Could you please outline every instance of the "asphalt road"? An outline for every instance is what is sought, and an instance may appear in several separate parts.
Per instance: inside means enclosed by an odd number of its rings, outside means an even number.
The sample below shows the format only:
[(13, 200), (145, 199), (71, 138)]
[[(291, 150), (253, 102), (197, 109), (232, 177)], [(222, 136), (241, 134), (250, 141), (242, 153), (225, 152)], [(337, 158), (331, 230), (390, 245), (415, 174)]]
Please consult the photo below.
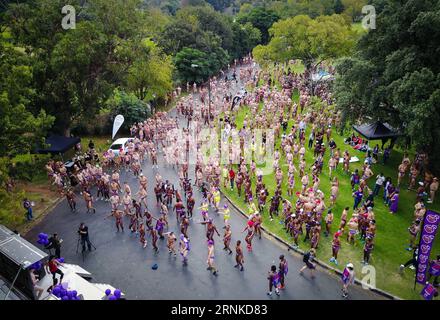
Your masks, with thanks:
[[(220, 273), (216, 277), (206, 270), (207, 247), (204, 226), (196, 223), (202, 217), (196, 209), (188, 231), (191, 241), (191, 247), (188, 266), (183, 266), (179, 255), (174, 257), (168, 253), (165, 240), (158, 240), (159, 252), (154, 254), (148, 236), (148, 248), (142, 248), (138, 238), (128, 230), (128, 220), (124, 220), (125, 232), (116, 233), (114, 218), (104, 219), (109, 213), (110, 203), (102, 201), (95, 202), (96, 214), (87, 214), (82, 196), (78, 195), (77, 213), (71, 213), (66, 200), (62, 202), (25, 236), (31, 243), (36, 243), (38, 233), (43, 232), (50, 234), (57, 232), (63, 240), (62, 247), (62, 255), (68, 263), (78, 264), (93, 274), (93, 282), (110, 284), (126, 293), (126, 299), (316, 299), (341, 299), (341, 283), (338, 277), (318, 267), (315, 278), (311, 279), (307, 269), (302, 276), (297, 272), (303, 265), (301, 256), (287, 251), (286, 247), (275, 240), (264, 237), (260, 240), (256, 237), (253, 242), (253, 253), (247, 253), (244, 241), (244, 236), (241, 232), (247, 220), (231, 207), (232, 247), (238, 239), (242, 239), (245, 257), (245, 270), (241, 272), (235, 268), (235, 254), (229, 255), (223, 250), (222, 238), (215, 236), (215, 263)], [(271, 298), (266, 295), (268, 288), (267, 272), (272, 264), (278, 265), (278, 256), (283, 253), (288, 260), (289, 272), (286, 279), (286, 288), (279, 297), (274, 294)], [(76, 253), (78, 240), (77, 231), (80, 222), (85, 222), (89, 228), (90, 238), (97, 251), (86, 252), (84, 262), (80, 251)], [(148, 177), (149, 207), (157, 218), (159, 214), (155, 202), (153, 186), (156, 169), (152, 169), (150, 161), (143, 164), (143, 173)], [(165, 165), (161, 154), (159, 160), (159, 171), (163, 178), (169, 180), (178, 186), (178, 174), (172, 167)], [(350, 290), (350, 299), (379, 299), (382, 297), (354, 285)], [(130, 185), (133, 193), (137, 193), (139, 182), (131, 173), (121, 172), (121, 182), (127, 181)], [(223, 224), (222, 216), (211, 210), (209, 214), (221, 233)], [(170, 230), (178, 235), (179, 231), (174, 212), (169, 216)], [(196, 208), (200, 206), (201, 196), (195, 189)], [(190, 167), (190, 178), (194, 181), (194, 169)], [(157, 271), (151, 268), (154, 263), (158, 264)], [(222, 198), (221, 205), (227, 201)], [(96, 189), (91, 191), (96, 196)]]

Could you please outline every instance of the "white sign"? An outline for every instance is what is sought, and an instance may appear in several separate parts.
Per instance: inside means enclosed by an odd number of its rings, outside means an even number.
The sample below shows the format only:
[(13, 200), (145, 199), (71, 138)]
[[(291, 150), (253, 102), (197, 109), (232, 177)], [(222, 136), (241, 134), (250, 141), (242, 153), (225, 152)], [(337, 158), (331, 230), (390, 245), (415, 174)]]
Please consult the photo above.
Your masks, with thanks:
[(115, 118), (113, 126), (112, 138), (113, 140), (115, 136), (118, 131), (122, 125), (124, 121), (124, 117), (121, 115), (117, 115)]
[(61, 24), (63, 29), (66, 30), (72, 29), (76, 29), (76, 11), (74, 7), (70, 5), (65, 5), (62, 9), (61, 13), (65, 15), (62, 19), (62, 23)]

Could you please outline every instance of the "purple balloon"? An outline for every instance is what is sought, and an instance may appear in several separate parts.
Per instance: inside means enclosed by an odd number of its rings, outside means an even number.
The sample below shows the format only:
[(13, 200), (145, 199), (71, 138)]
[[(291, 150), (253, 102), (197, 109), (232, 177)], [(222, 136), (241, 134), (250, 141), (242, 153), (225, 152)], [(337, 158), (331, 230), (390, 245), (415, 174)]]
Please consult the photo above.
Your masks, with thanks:
[(64, 257), (62, 257), (57, 260), (61, 263), (64, 263), (65, 261)]
[(60, 289), (56, 287), (52, 290), (52, 294), (53, 294), (58, 297), (60, 296)]
[(117, 297), (113, 295), (109, 295), (108, 298), (108, 300), (117, 300)]
[(73, 297), (77, 297), (77, 292), (78, 291), (74, 290), (72, 292)]
[(110, 289), (106, 289), (105, 292), (106, 296), (109, 296), (111, 294), (111, 290)]
[(122, 297), (121, 296), (121, 290), (117, 289), (114, 291), (114, 295), (118, 298)]
[(61, 300), (68, 300), (69, 298), (69, 297), (65, 295), (63, 296), (62, 296)]
[(68, 291), (67, 294), (68, 297), (71, 298), (73, 297), (72, 291)]

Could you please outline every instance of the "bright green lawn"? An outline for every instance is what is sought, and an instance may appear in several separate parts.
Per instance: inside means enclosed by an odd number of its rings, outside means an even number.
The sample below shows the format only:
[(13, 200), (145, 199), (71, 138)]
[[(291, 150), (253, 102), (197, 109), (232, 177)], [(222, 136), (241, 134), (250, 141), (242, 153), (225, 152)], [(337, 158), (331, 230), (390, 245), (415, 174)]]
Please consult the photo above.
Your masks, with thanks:
[[(376, 198), (374, 211), (376, 216), (377, 234), (375, 240), (375, 247), (369, 263), (376, 268), (376, 286), (397, 296), (407, 299), (419, 299), (420, 285), (413, 292), (414, 276), (414, 271), (407, 268), (401, 276), (398, 271), (399, 265), (411, 258), (412, 253), (405, 250), (408, 245), (408, 228), (413, 219), (413, 208), (416, 196), (415, 192), (406, 190), (407, 182), (406, 180), (401, 187), (399, 209), (396, 215), (392, 216), (382, 200), (382, 190)], [(350, 180), (350, 175), (343, 172), (340, 164), (336, 174), (340, 182), (339, 196), (333, 209), (335, 220), (332, 231), (335, 232), (339, 224), (343, 208), (347, 206), (352, 208), (353, 202)], [(351, 262), (355, 265), (358, 278), (361, 278), (363, 251), (363, 244), (358, 240), (352, 246), (344, 239), (341, 243), (341, 249), (338, 257), (339, 267), (341, 271), (346, 263)], [(374, 176), (369, 180), (369, 187), (373, 190), (376, 175), (381, 172), (386, 176), (392, 177), (393, 181), (397, 181), (397, 168), (403, 157), (402, 151), (396, 149), (391, 152), (391, 157), (387, 166), (383, 166), (381, 163), (373, 165)], [(357, 151), (343, 143), (344, 138), (333, 130), (332, 136), (342, 152), (347, 148), (351, 156), (357, 156), (361, 161), (355, 164), (350, 164), (350, 170), (360, 169), (367, 153)], [(270, 223), (267, 211), (263, 213), (265, 227), (277, 234), (290, 243), (294, 242), (276, 218)], [(327, 263), (331, 256), (331, 237), (326, 238), (322, 235), (316, 257)], [(327, 151), (324, 160), (323, 172), (320, 176), (321, 181), (320, 188), (325, 194), (328, 203), (330, 191), (330, 180), (328, 176), (328, 166), (329, 152)], [(240, 207), (247, 213), (243, 198), (238, 198), (236, 191), (232, 192), (228, 189), (222, 190)], [(273, 195), (275, 187), (274, 173), (263, 178), (270, 194)], [(240, 129), (242, 125), (244, 117), (248, 112), (248, 108), (244, 107), (237, 113), (237, 124)], [(306, 158), (307, 165), (309, 168), (313, 158), (313, 151), (307, 149)], [(311, 247), (309, 242), (304, 243), (300, 240), (300, 249), (307, 250)], [(437, 239), (432, 255), (440, 253), (440, 244)], [(295, 192), (300, 190), (300, 182), (296, 175)], [(436, 205), (429, 205), (428, 208), (440, 211), (438, 200)], [(283, 167), (284, 171), (284, 182), (287, 178), (287, 167)], [(287, 196), (287, 189), (284, 183), (283, 190), (283, 196)], [(306, 131), (306, 144), (310, 133), (310, 127)], [(293, 204), (296, 200), (296, 196), (289, 199)], [(298, 91), (293, 98), (298, 102)], [(283, 155), (280, 164), (286, 163)], [(289, 123), (288, 133), (293, 123)], [(295, 165), (298, 169), (298, 161), (296, 160)]]

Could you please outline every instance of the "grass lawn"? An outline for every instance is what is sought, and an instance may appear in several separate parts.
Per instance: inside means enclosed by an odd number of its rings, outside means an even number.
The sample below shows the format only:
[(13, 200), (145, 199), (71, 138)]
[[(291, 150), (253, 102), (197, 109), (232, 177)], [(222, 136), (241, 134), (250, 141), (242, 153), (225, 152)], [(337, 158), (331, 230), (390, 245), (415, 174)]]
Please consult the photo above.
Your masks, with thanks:
[[(388, 207), (384, 205), (382, 200), (383, 188), (376, 199), (374, 209), (376, 220), (377, 230), (374, 249), (369, 263), (376, 268), (376, 287), (389, 292), (404, 299), (420, 299), (421, 285), (414, 290), (414, 270), (406, 269), (401, 275), (398, 271), (399, 265), (412, 258), (412, 252), (404, 250), (408, 246), (409, 234), (407, 230), (413, 219), (413, 213), (416, 196), (415, 191), (407, 191), (408, 179), (406, 179), (401, 188), (398, 214), (393, 216), (389, 212)], [(336, 204), (333, 208), (334, 220), (332, 232), (336, 232), (340, 222), (340, 217), (344, 207), (353, 207), (353, 200), (349, 174), (344, 173), (340, 164), (336, 173), (340, 183), (339, 194)], [(350, 245), (344, 237), (341, 241), (341, 249), (338, 256), (339, 266), (336, 267), (341, 270), (349, 262), (353, 262), (358, 278), (362, 278), (363, 243), (356, 239), (355, 245)], [(389, 163), (385, 166), (380, 163), (371, 166), (375, 175), (371, 178), (368, 184), (370, 188), (374, 188), (376, 174), (381, 172), (387, 177), (391, 177), (393, 182), (397, 181), (397, 168), (403, 157), (403, 152), (396, 148), (392, 151)], [(351, 156), (357, 156), (361, 161), (355, 164), (350, 164), (350, 170), (360, 169), (367, 153), (355, 150), (350, 146), (344, 144), (344, 138), (333, 129), (332, 137), (342, 152), (347, 149)], [(276, 218), (271, 222), (268, 217), (268, 204), (263, 214), (265, 227), (290, 243), (294, 242), (280, 224), (280, 220)], [(328, 167), (329, 151), (327, 151), (324, 160), (323, 172), (320, 176), (320, 188), (326, 196), (326, 204), (329, 204), (330, 186), (330, 180), (328, 174)], [(318, 259), (334, 266), (328, 261), (331, 257), (331, 237), (325, 238), (322, 233), (317, 253)], [(247, 213), (247, 207), (244, 203), (243, 196), (239, 199), (235, 189), (232, 193), (228, 188), (223, 190), (243, 211)], [(273, 173), (262, 178), (269, 190), (270, 196), (273, 195), (276, 184)], [(237, 127), (242, 127), (244, 117), (250, 110), (245, 107), (237, 111)], [(307, 171), (313, 160), (313, 150), (307, 149), (306, 155)], [(440, 252), (440, 244), (437, 237), (432, 252), (432, 256)], [(300, 250), (306, 250), (310, 249), (310, 243), (300, 240)], [(300, 190), (300, 183), (298, 175), (295, 175), (295, 192)], [(439, 199), (434, 205), (428, 205), (429, 209), (440, 211)], [(287, 167), (282, 166), (284, 174), (284, 182), (287, 182)], [(286, 183), (283, 183), (283, 196), (287, 196)], [(293, 96), (294, 101), (298, 101), (299, 96), (297, 91)], [(307, 127), (306, 134), (306, 144), (311, 129)], [(297, 199), (293, 196), (287, 199), (294, 204)], [(283, 155), (280, 164), (286, 164), (285, 159)], [(288, 133), (292, 125), (292, 120), (287, 130)], [(280, 144), (280, 138), (276, 143), (278, 148)], [(298, 159), (294, 164), (298, 169)], [(255, 187), (255, 180), (252, 185)]]

